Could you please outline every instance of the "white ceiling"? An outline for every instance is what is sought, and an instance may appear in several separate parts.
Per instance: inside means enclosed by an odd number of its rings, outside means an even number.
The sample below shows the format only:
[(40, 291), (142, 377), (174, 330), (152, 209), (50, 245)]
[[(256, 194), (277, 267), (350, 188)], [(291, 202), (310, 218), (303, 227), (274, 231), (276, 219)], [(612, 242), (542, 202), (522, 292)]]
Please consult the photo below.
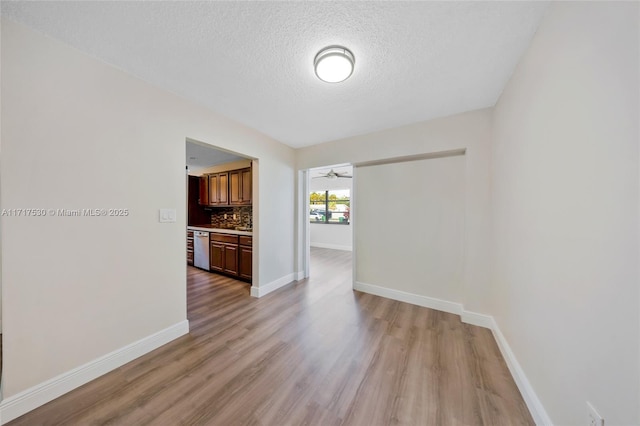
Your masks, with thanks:
[(353, 166), (349, 165), (344, 165), (340, 166), (337, 166), (326, 168), (309, 169), (310, 184), (309, 189), (311, 192), (316, 191), (345, 189), (352, 189), (352, 183), (353, 179), (343, 178), (329, 179), (323, 176), (331, 170), (333, 170), (337, 173), (346, 174), (353, 177)]
[(221, 164), (243, 160), (248, 158), (214, 148), (208, 145), (206, 146), (194, 142), (186, 141), (186, 164), (189, 169), (198, 170)]
[[(188, 2), (114, 1), (63, 2), (1, 1), (2, 14), (60, 40), (158, 86), (193, 100), (293, 147), (300, 147), (494, 105), (529, 43), (549, 2), (268, 2)], [(328, 84), (316, 79), (312, 66), (314, 56), (321, 48), (335, 44), (344, 45), (354, 53), (356, 61), (355, 73), (344, 83)]]

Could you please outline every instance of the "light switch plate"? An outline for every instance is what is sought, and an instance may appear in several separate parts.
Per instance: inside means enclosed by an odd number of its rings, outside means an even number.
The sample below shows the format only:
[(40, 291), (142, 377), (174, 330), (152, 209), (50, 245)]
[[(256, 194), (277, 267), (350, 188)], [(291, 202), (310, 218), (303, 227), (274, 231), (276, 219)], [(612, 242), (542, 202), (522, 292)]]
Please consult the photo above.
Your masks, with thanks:
[(162, 208), (159, 211), (159, 222), (162, 223), (171, 223), (176, 222), (176, 209)]

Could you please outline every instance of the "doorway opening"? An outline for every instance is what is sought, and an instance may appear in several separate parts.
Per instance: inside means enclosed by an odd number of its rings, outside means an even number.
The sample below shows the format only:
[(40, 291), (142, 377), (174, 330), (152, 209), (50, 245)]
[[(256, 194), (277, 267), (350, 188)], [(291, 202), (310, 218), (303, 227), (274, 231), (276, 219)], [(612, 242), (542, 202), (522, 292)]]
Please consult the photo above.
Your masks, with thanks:
[(253, 233), (258, 229), (257, 211), (258, 197), (258, 159), (238, 153), (190, 139), (186, 139), (186, 195), (187, 238), (186, 257), (187, 267), (225, 276), (246, 285), (246, 293), (250, 293), (251, 283), (258, 282), (257, 241)]
[[(354, 167), (350, 164), (340, 164), (309, 169), (302, 175), (307, 185), (303, 185), (302, 220), (305, 238), (304, 246), (305, 262), (305, 278), (313, 274), (312, 265), (323, 264), (318, 262), (313, 262), (312, 255), (326, 257), (329, 251), (335, 256), (352, 258), (354, 235), (353, 210), (354, 190)], [(353, 275), (353, 266), (350, 271)]]

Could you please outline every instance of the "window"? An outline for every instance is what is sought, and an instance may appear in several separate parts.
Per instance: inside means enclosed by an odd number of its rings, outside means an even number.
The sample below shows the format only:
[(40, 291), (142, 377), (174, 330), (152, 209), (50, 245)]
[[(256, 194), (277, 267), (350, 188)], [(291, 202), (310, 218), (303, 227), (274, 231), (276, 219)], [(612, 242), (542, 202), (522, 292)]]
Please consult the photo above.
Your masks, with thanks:
[(350, 189), (343, 190), (332, 190), (311, 192), (310, 197), (310, 204), (309, 215), (311, 223), (328, 224), (350, 224)]

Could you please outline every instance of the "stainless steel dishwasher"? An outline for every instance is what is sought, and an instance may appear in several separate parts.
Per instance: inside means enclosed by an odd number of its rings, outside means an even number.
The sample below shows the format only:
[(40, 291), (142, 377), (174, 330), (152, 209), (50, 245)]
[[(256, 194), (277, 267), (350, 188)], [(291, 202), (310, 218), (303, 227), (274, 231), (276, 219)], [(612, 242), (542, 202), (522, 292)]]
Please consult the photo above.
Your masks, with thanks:
[(208, 271), (210, 270), (210, 264), (209, 253), (210, 249), (209, 236), (209, 232), (199, 231), (194, 231), (194, 266)]

